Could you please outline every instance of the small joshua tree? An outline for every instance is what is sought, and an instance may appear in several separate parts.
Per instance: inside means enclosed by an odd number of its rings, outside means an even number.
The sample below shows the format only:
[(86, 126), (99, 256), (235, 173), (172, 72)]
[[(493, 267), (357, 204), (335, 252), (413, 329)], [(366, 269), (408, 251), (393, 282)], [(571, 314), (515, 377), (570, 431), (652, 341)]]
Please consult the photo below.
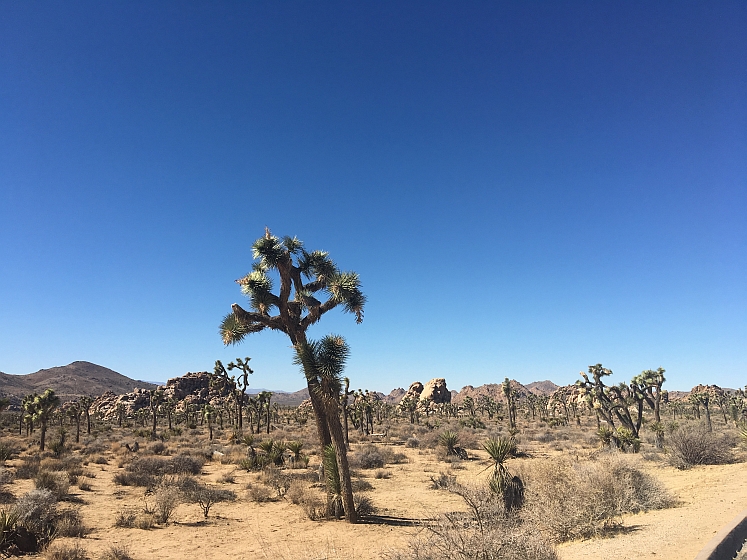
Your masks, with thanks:
[(93, 403), (93, 398), (89, 396), (81, 396), (78, 400), (86, 419), (87, 433), (89, 436), (91, 433), (91, 425), (90, 410)]
[(45, 446), (45, 440), (48, 423), (55, 409), (59, 406), (60, 402), (59, 398), (52, 389), (48, 389), (41, 395), (37, 396), (34, 400), (34, 412), (33, 416), (35, 421), (40, 425), (40, 450), (44, 452)]

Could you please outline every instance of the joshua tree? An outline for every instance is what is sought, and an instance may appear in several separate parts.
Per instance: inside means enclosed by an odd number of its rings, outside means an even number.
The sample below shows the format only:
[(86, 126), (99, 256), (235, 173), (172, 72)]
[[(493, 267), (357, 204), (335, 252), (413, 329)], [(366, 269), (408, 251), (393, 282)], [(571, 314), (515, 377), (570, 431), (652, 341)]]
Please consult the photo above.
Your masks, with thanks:
[(87, 434), (90, 435), (91, 433), (91, 428), (90, 409), (93, 403), (93, 398), (89, 396), (83, 396), (78, 399), (78, 401), (81, 407), (86, 418)]
[[(226, 369), (220, 360), (215, 361), (214, 374), (215, 376), (230, 387), (235, 399), (237, 406), (237, 418), (239, 431), (243, 431), (243, 407), (246, 400), (246, 391), (249, 386), (248, 375), (254, 373), (247, 363), (252, 359), (249, 356), (244, 359), (237, 358), (235, 362), (230, 362)], [(237, 380), (235, 376), (228, 376), (228, 372), (238, 368), (241, 372)], [(224, 343), (229, 344), (226, 340), (223, 330)]]
[(702, 405), (705, 411), (707, 431), (712, 433), (712, 423), (710, 413), (711, 395), (708, 390), (704, 390), (690, 395), (689, 399), (692, 404), (697, 407)]
[(336, 459), (338, 475), (340, 480), (343, 504), (346, 517), (352, 524), (357, 518), (353, 501), (352, 486), (340, 416), (339, 398), (342, 387), (342, 373), (349, 354), (349, 348), (342, 337), (334, 335), (328, 335), (319, 341), (305, 342), (298, 351), (295, 363), (301, 366), (307, 378), (307, 383), (313, 390), (320, 401), (331, 439)]
[(82, 408), (78, 401), (72, 401), (68, 406), (66, 411), (68, 416), (76, 423), (76, 437), (75, 442), (79, 444), (80, 438), (80, 429), (81, 419), (83, 412)]
[(157, 416), (159, 405), (163, 402), (164, 398), (164, 393), (162, 389), (149, 390), (149, 404), (152, 417), (152, 429), (151, 438), (156, 440), (157, 434)]
[(41, 395), (37, 396), (34, 400), (34, 410), (33, 417), (34, 421), (38, 422), (40, 426), (40, 450), (44, 452), (45, 446), (45, 438), (47, 429), (47, 425), (54, 411), (60, 403), (60, 399), (55, 394), (52, 389), (48, 389)]
[(502, 385), (503, 393), (506, 399), (509, 422), (509, 428), (512, 430), (516, 429), (516, 391), (511, 387), (510, 380), (506, 377)]
[(25, 396), (22, 401), (22, 413), (21, 415), (22, 423), (26, 425), (27, 436), (33, 433), (34, 425), (35, 401), (38, 396), (36, 393), (32, 393)]
[[(247, 335), (269, 329), (286, 333), (294, 347), (297, 358), (301, 358), (314, 412), (322, 451), (330, 444), (334, 445), (343, 486), (345, 514), (349, 522), (356, 521), (341, 425), (338, 413), (339, 403), (335, 394), (335, 412), (330, 417), (331, 406), (324, 400), (325, 392), (321, 385), (323, 378), (311, 368), (311, 362), (303, 359), (308, 353), (309, 344), (306, 334), (308, 327), (318, 322), (324, 314), (339, 306), (346, 312), (353, 313), (358, 323), (362, 322), (365, 297), (361, 291), (358, 275), (353, 272), (341, 272), (325, 251), (307, 252), (299, 239), (286, 237), (281, 241), (266, 229), (265, 236), (253, 243), (253, 255), (256, 260), (252, 272), (237, 281), (249, 299), (252, 311), (246, 311), (237, 304), (232, 304), (232, 312), (223, 319), (220, 329), (224, 344), (235, 344), (243, 340)], [(273, 283), (269, 273), (276, 271), (280, 279), (278, 294), (272, 293)], [(313, 295), (326, 292), (328, 298), (323, 303)], [(269, 314), (276, 309), (277, 315)]]
[(632, 379), (631, 385), (641, 400), (645, 402), (653, 411), (655, 426), (652, 427), (656, 437), (655, 444), (658, 449), (663, 447), (664, 430), (661, 427), (661, 419), (660, 410), (662, 395), (662, 386), (665, 381), (664, 372), (666, 371), (660, 367), (656, 370), (646, 370)]
[(350, 449), (349, 442), (348, 410), (348, 402), (349, 396), (353, 393), (349, 390), (350, 382), (348, 377), (343, 378), (344, 386), (340, 398), (340, 403), (342, 412), (343, 426), (343, 431), (345, 446), (348, 451)]
[[(589, 374), (593, 377), (593, 382), (586, 373), (580, 371), (583, 381), (579, 380), (576, 384), (579, 388), (579, 392), (586, 400), (588, 405), (596, 411), (597, 417), (601, 416), (607, 423), (611, 430), (615, 429), (614, 419), (618, 420), (622, 427), (630, 432), (630, 436), (626, 434), (625, 439), (633, 441), (638, 440), (642, 420), (643, 406), (643, 396), (633, 383), (630, 387), (624, 383), (618, 385), (606, 386), (603, 381), (603, 377), (611, 375), (612, 371), (599, 364), (589, 367)], [(631, 404), (636, 404), (636, 416), (635, 421), (631, 414), (629, 408)], [(618, 437), (612, 436), (618, 446), (621, 441)], [(637, 445), (633, 445), (634, 449), (637, 449)]]
[[(266, 421), (266, 433), (269, 434), (270, 432), (271, 416), (271, 400), (273, 393), (268, 391), (263, 391), (259, 393), (260, 405), (260, 417), (262, 412), (261, 407), (264, 406), (264, 410)], [(258, 425), (258, 434), (259, 432), (259, 423)]]
[(215, 414), (215, 408), (209, 404), (204, 404), (202, 412), (204, 418), (208, 425), (209, 433), (209, 440), (213, 440), (213, 421)]

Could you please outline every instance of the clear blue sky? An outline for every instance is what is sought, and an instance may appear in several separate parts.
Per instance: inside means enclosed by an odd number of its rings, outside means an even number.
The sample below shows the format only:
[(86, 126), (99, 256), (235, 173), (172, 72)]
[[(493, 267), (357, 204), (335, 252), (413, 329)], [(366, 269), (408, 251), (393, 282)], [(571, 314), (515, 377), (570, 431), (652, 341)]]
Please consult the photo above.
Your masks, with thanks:
[(270, 332), (252, 336), (241, 346), (224, 348), (217, 333), (220, 320), (242, 296), (234, 281), (251, 269), (251, 243), (269, 226), (277, 235), (297, 235), (311, 249), (327, 249), (342, 269), (359, 271), (368, 300), (364, 324), (333, 311), (309, 333), (317, 338), (331, 331), (346, 336), (353, 350), (347, 373), (355, 386), (385, 391), (441, 375), (455, 389), (511, 378), (572, 383), (589, 364), (602, 362), (620, 382), (647, 368), (665, 367), (670, 389), (687, 389), (699, 382), (735, 387), (747, 384), (747, 6), (745, 2), (125, 2), (33, 2), (0, 0), (0, 371), (24, 374), (77, 360), (96, 362), (134, 378), (158, 380), (212, 368), (214, 360), (252, 356), (253, 386), (294, 391), (304, 385), (284, 334)]

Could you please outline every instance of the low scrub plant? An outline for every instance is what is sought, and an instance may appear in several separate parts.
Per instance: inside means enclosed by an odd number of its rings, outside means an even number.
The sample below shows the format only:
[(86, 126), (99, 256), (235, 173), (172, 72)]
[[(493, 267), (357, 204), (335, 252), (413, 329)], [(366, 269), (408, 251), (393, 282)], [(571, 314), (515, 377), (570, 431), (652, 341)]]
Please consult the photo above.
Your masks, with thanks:
[(594, 461), (576, 462), (566, 459), (535, 463), (524, 468), (523, 477), (526, 483), (525, 502), (521, 515), (526, 521), (540, 529), (554, 541), (559, 542), (601, 535), (617, 528), (622, 514), (665, 508), (673, 505), (673, 500), (664, 487), (652, 476), (638, 469), (617, 455), (611, 455)]
[(705, 426), (684, 426), (673, 431), (668, 438), (669, 450), (669, 463), (680, 469), (688, 469), (695, 465), (702, 465), (725, 464), (734, 461), (731, 449), (731, 442), (727, 436), (719, 435), (708, 431)]
[(47, 550), (44, 556), (44, 560), (90, 560), (87, 551), (78, 543), (71, 544), (56, 544)]
[(52, 472), (43, 470), (38, 472), (37, 476), (34, 479), (35, 488), (49, 490), (54, 496), (57, 501), (61, 500), (67, 496), (70, 485), (69, 475), (65, 472), (59, 471)]

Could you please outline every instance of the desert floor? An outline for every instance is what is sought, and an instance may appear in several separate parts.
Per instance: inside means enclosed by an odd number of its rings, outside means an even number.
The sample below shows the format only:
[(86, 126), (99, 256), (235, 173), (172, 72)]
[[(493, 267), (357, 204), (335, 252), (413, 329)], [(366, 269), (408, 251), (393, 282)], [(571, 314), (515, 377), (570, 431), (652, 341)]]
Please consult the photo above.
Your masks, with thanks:
[[(385, 466), (390, 478), (374, 478), (374, 471), (358, 471), (375, 488), (368, 493), (380, 516), (374, 521), (353, 526), (341, 521), (310, 522), (300, 507), (285, 500), (257, 503), (248, 500), (246, 484), (255, 482), (258, 475), (215, 461), (205, 463), (203, 479), (214, 482), (224, 473), (235, 471), (236, 483), (226, 484), (240, 496), (237, 502), (215, 504), (207, 521), (196, 504), (179, 504), (171, 523), (146, 530), (114, 527), (117, 512), (140, 510), (146, 505), (143, 488), (116, 486), (111, 479), (120, 469), (118, 459), (123, 451), (103, 453), (109, 464), (90, 464), (86, 467), (94, 476), (89, 492), (72, 486), (70, 492), (80, 505), (85, 523), (93, 530), (79, 543), (96, 559), (113, 545), (125, 545), (134, 559), (235, 558), (354, 558), (361, 560), (385, 557), (388, 550), (403, 547), (420, 529), (409, 521), (432, 517), (439, 512), (465, 509), (462, 499), (443, 490), (432, 490), (430, 477), (449, 469), (432, 450), (409, 449), (399, 445), (396, 450), (407, 455), (409, 462)], [(567, 543), (558, 547), (562, 560), (613, 558), (618, 560), (646, 557), (665, 559), (693, 558), (721, 527), (747, 506), (747, 463), (698, 467), (681, 472), (659, 461), (647, 461), (640, 455), (630, 454), (630, 459), (660, 480), (680, 503), (677, 507), (624, 517), (624, 529), (611, 537)], [(462, 482), (487, 477), (487, 456), (483, 451), (471, 450), (472, 460), (462, 462), (459, 469), (451, 472)], [(34, 486), (31, 480), (16, 480), (12, 489), (17, 496)], [(569, 453), (564, 450), (542, 452), (543, 460), (552, 460), (553, 454)], [(517, 467), (522, 461), (535, 459), (513, 459), (510, 464)], [(77, 539), (61, 538), (54, 543), (70, 543)]]

